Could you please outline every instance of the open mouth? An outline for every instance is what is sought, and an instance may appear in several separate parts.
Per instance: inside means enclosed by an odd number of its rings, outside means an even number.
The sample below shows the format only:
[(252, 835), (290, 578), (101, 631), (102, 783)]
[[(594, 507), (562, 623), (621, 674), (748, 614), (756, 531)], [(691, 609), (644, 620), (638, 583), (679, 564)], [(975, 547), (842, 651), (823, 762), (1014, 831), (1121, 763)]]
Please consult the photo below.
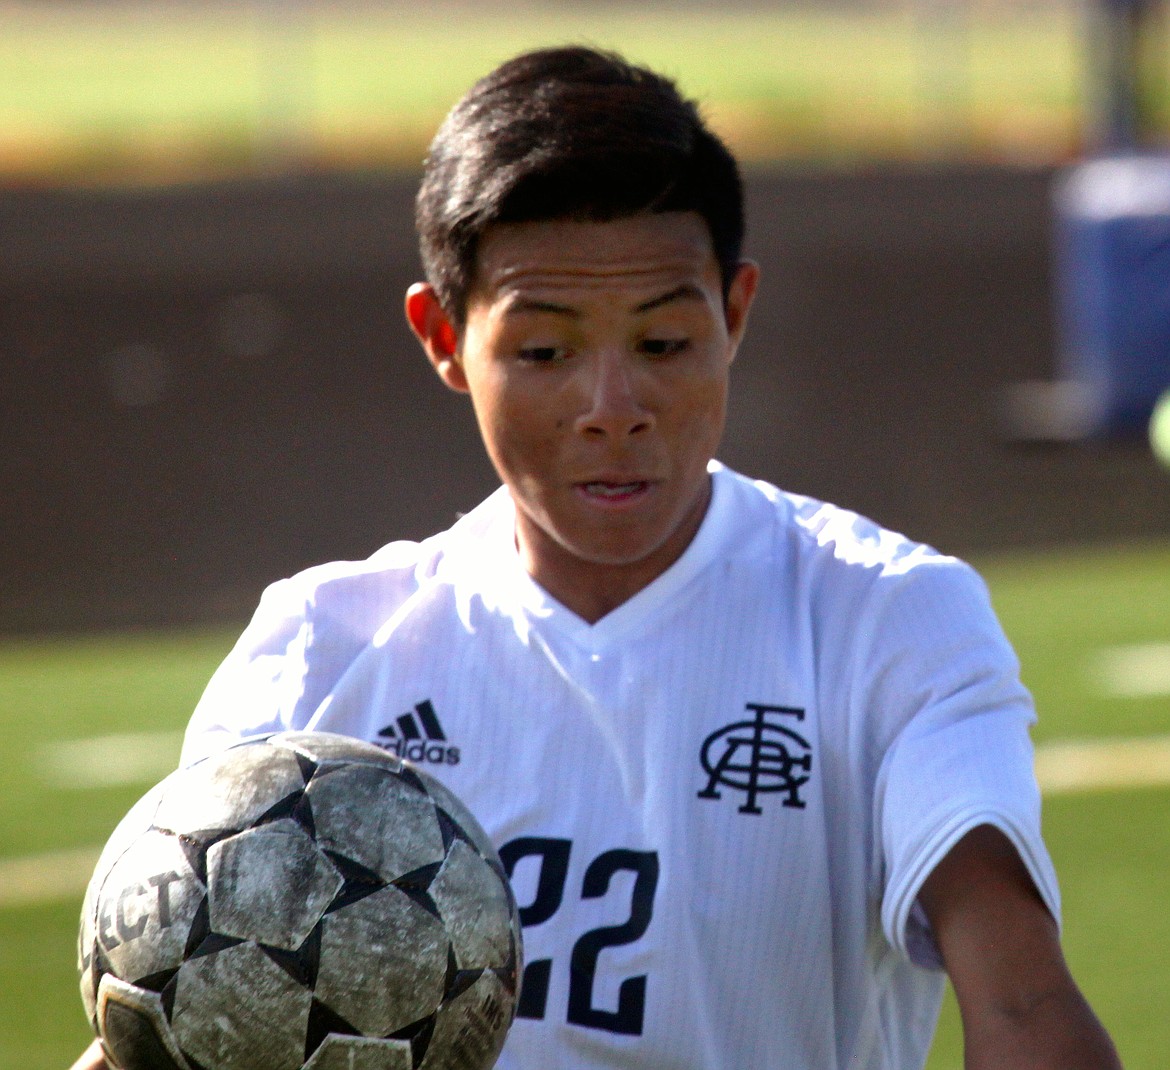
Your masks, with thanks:
[(593, 481), (583, 483), (578, 485), (584, 494), (591, 498), (608, 502), (623, 502), (639, 496), (646, 492), (650, 485), (648, 481), (641, 480), (625, 482)]
[(604, 497), (621, 497), (638, 492), (647, 485), (643, 480), (623, 483), (593, 482), (584, 484), (584, 488), (588, 493)]

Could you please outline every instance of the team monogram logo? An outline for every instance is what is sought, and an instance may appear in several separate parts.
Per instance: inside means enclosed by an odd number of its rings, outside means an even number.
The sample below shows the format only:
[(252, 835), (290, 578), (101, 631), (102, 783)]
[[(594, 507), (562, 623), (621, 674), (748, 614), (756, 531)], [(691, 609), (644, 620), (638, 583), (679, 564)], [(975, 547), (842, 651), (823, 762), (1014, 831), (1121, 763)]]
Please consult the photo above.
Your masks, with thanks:
[(812, 764), (812, 749), (808, 740), (787, 725), (804, 720), (804, 709), (748, 702), (745, 708), (753, 717), (732, 723), (711, 733), (702, 744), (699, 761), (708, 777), (707, 786), (697, 793), (700, 799), (718, 799), (722, 797), (720, 788), (727, 788), (746, 793), (746, 798), (738, 812), (753, 814), (763, 813), (757, 798), (762, 794), (781, 793), (783, 807), (804, 808), (806, 804), (799, 791), (810, 779)]

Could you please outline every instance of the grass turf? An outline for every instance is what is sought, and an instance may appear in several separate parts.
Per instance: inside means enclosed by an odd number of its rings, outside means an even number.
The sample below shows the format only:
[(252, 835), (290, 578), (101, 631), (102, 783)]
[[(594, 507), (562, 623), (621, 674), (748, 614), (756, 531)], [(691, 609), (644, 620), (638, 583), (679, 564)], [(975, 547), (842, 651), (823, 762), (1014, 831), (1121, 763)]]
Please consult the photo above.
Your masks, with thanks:
[(919, 5), (849, 11), (841, 7), (668, 5), (439, 2), (422, 17), (405, 3), (274, 3), (174, 5), (151, 3), (22, 5), (0, 0), (0, 176), (156, 181), (286, 165), (290, 159), (331, 166), (416, 164), (440, 117), (471, 82), (511, 53), (539, 45), (578, 41), (616, 48), (673, 76), (706, 106), (714, 123), (744, 157), (846, 160), (889, 156), (1063, 159), (1077, 150), (1084, 137), (1087, 78), (1082, 16), (1076, 3), (951, 7)]
[[(46, 781), (45, 744), (119, 732), (177, 732), (237, 630), (178, 631), (0, 642), (0, 715), (8, 730), (0, 767), (6, 802), (0, 810), (0, 869), (17, 856), (100, 844), (146, 783), (87, 789), (55, 786)], [(1164, 911), (1166, 875), (1170, 870), (1170, 833), (1165, 820), (1170, 794), (1165, 788), (1052, 797), (1045, 806), (1046, 834), (1062, 880), (1067, 950), (1074, 972), (1116, 1039), (1129, 1070), (1156, 1070), (1170, 1045), (1170, 1020), (1155, 1011), (1168, 1000), (1161, 949), (1170, 945), (1170, 921)], [(1170, 733), (1170, 705), (1165, 696), (1122, 698), (1104, 691), (1096, 668), (1100, 649), (1114, 645), (1170, 641), (1170, 544), (1005, 557), (980, 562), (1002, 619), (1020, 654), (1025, 678), (1041, 707), (1037, 739)], [(74, 947), (80, 893), (69, 892), (56, 901), (0, 906), (0, 1065), (30, 1070), (62, 1070), (89, 1039), (76, 986)], [(959, 1070), (961, 1045), (954, 1005), (948, 1003), (928, 1070)]]

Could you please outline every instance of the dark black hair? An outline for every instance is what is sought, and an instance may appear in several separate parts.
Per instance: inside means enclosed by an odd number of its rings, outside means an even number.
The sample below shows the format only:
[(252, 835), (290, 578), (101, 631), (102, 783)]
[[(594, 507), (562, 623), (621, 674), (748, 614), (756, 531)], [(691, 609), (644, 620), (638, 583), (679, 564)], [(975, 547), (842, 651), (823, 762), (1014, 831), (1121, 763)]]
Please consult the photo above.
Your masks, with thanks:
[(722, 141), (707, 128), (694, 102), (684, 99), (672, 80), (608, 52), (575, 46), (536, 50), (513, 58), (477, 82), (449, 113), (431, 144), (416, 204), (416, 221), (424, 270), (448, 316), (461, 328), (475, 271), (479, 238), (491, 224), (565, 219), (602, 222), (647, 212), (694, 211), (706, 221), (726, 293), (740, 260), (744, 229), (742, 184), (736, 161)]

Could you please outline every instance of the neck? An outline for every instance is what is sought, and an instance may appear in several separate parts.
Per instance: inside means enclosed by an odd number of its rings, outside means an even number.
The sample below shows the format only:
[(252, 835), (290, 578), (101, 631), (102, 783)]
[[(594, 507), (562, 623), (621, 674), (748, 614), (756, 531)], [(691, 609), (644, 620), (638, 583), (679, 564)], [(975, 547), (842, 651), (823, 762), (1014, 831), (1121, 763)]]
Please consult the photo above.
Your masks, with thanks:
[(524, 567), (531, 577), (555, 599), (589, 624), (594, 624), (649, 586), (678, 560), (694, 538), (706, 513), (711, 496), (711, 486), (709, 478), (702, 491), (664, 540), (647, 552), (626, 560), (608, 560), (584, 556), (552, 535), (518, 507), (516, 517), (516, 545)]
[(622, 566), (591, 565), (584, 568), (578, 563), (573, 566), (573, 575), (549, 568), (529, 569), (530, 574), (551, 596), (587, 623), (594, 624), (632, 598), (656, 579), (670, 565), (642, 575)]

